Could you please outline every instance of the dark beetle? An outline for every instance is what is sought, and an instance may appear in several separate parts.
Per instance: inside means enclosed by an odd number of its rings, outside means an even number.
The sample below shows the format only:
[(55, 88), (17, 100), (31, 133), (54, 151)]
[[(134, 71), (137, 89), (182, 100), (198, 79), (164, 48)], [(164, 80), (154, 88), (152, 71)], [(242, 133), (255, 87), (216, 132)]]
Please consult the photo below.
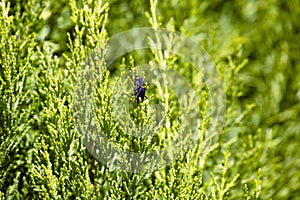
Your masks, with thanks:
[(135, 95), (136, 101), (138, 104), (141, 98), (141, 101), (143, 101), (145, 97), (146, 87), (144, 80), (139, 76), (135, 76)]

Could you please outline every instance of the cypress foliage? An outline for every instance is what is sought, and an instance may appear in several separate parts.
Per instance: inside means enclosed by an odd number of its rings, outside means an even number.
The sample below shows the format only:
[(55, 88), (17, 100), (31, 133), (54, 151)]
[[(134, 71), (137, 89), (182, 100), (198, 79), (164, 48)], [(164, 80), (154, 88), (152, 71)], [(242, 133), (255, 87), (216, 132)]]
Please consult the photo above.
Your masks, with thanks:
[[(67, 0), (56, 1), (48, 0), (42, 1), (31, 0), (13, 2), (1, 1), (0, 7), (0, 199), (289, 199), (300, 198), (299, 151), (300, 110), (299, 17), (299, 2), (295, 0), (288, 1), (280, 0), (253, 1), (235, 0), (227, 2), (220, 1), (134, 0), (83, 1)], [(170, 40), (148, 40), (151, 48), (137, 52), (128, 52), (107, 66), (110, 61), (105, 59), (109, 49), (108, 40), (116, 34), (133, 28), (145, 26), (157, 29), (166, 28), (174, 32), (179, 31), (205, 49), (214, 61), (224, 87), (226, 111), (226, 117), (220, 130), (210, 126), (214, 118), (212, 113), (213, 103), (209, 86), (205, 83), (203, 71), (198, 72), (183, 57), (154, 47)], [(92, 131), (83, 135), (81, 131), (86, 127), (78, 125), (78, 114), (88, 113), (87, 107), (77, 105), (78, 101), (93, 103), (94, 118), (99, 128), (116, 148), (145, 155), (149, 152), (158, 152), (162, 149), (172, 150), (171, 141), (186, 130), (191, 131), (181, 114), (199, 110), (197, 124), (193, 132), (198, 137), (190, 150), (183, 146), (181, 154), (174, 161), (160, 167), (141, 173), (111, 167), (115, 160), (108, 160), (106, 164), (98, 161), (93, 156), (99, 152), (97, 145), (101, 139)], [(149, 70), (137, 68), (146, 62), (148, 66), (167, 66), (187, 80), (197, 97), (197, 102), (185, 97), (183, 102), (169, 86), (183, 84), (179, 81), (163, 75), (159, 76), (169, 85), (157, 84), (151, 80)], [(133, 78), (125, 75), (130, 72), (142, 76), (146, 84), (146, 99), (139, 103), (135, 102), (133, 94)], [(132, 169), (139, 169), (141, 162), (128, 154), (116, 161), (122, 162), (128, 160)], [(128, 100), (128, 111), (117, 110), (120, 106), (115, 98)], [(160, 104), (161, 119), (155, 118), (154, 104)], [(152, 136), (152, 132), (161, 120), (165, 125)], [(90, 80), (85, 80), (84, 74), (97, 71)], [(122, 125), (130, 123), (125, 118), (130, 118), (135, 122), (127, 128)], [(166, 153), (164, 159), (172, 160), (173, 153)], [(180, 94), (187, 93), (187, 87), (179, 87)], [(189, 144), (189, 138), (179, 137), (184, 143)], [(118, 113), (127, 113), (125, 117), (115, 118)], [(112, 147), (107, 144), (105, 148), (109, 154)], [(93, 100), (88, 99), (90, 90)], [(143, 135), (137, 137), (129, 132)], [(86, 120), (92, 126), (94, 122)], [(217, 136), (209, 133), (218, 132)]]

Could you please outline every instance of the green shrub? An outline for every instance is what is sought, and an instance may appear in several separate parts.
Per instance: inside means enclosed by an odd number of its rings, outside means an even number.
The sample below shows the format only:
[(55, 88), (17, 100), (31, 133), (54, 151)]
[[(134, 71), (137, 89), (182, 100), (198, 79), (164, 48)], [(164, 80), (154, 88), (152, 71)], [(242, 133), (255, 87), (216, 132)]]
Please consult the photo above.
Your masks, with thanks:
[[(299, 140), (300, 100), (299, 23), (299, 2), (295, 0), (287, 1), (206, 1), (188, 0), (144, 1), (111, 0), (107, 1), (41, 1), (31, 1), (1, 2), (0, 31), (0, 192), (0, 199), (192, 199), (295, 199), (300, 197), (299, 152), (297, 147)], [(214, 116), (210, 113), (213, 106), (208, 86), (201, 79), (203, 72), (198, 72), (180, 56), (154, 48), (128, 53), (117, 59), (107, 69), (105, 57), (109, 49), (107, 42), (114, 34), (134, 28), (146, 26), (179, 31), (185, 36), (189, 37), (206, 50), (214, 61), (223, 84), (226, 97), (226, 117), (217, 137), (207, 134)], [(156, 169), (140, 173), (114, 169), (104, 163), (97, 162), (89, 150), (89, 136), (96, 141), (100, 140), (95, 133), (81, 134), (82, 126), (78, 126), (78, 113), (94, 112), (97, 125), (116, 146), (129, 152), (155, 152), (168, 146), (170, 140), (181, 133), (181, 127), (188, 127), (188, 123), (183, 123), (180, 114), (188, 110), (200, 109), (197, 129), (193, 131), (199, 136), (193, 148), (186, 150), (173, 162)], [(174, 92), (168, 86), (151, 84), (146, 72), (137, 67), (146, 63), (150, 65), (167, 66), (185, 78), (196, 92), (199, 101), (186, 108), (180, 104)], [(115, 97), (121, 98), (126, 92), (129, 96), (129, 115), (143, 129), (144, 139), (127, 134), (127, 130), (119, 124), (126, 121), (117, 122), (114, 116)], [(132, 88), (128, 89), (127, 85), (132, 85), (133, 79), (124, 79), (127, 72), (140, 73), (147, 82), (147, 100), (137, 106), (132, 95)], [(167, 125), (159, 130), (155, 136), (150, 135), (155, 123), (152, 105), (158, 103), (163, 106), (164, 118)], [(92, 111), (78, 105), (78, 100), (96, 105)], [(86, 91), (91, 89), (94, 98), (91, 103)], [(180, 80), (168, 79), (169, 85), (176, 85)], [(132, 166), (139, 166), (139, 161), (129, 158)], [(85, 81), (84, 73), (90, 73), (93, 78)], [(171, 159), (172, 154), (166, 154), (166, 158)], [(86, 122), (92, 124), (87, 116)]]

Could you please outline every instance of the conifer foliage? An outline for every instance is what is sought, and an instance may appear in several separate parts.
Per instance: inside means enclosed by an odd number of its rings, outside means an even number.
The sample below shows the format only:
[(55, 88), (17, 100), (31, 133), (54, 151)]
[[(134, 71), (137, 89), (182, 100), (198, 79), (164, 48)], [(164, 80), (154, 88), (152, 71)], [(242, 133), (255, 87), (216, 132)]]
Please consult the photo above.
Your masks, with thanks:
[[(231, 1), (190, 0), (186, 1), (170, 0), (90, 0), (86, 1), (66, 0), (57, 1), (49, 0), (41, 1), (30, 0), (26, 1), (0, 1), (0, 199), (283, 199), (300, 199), (300, 154), (298, 148), (300, 137), (300, 50), (299, 1), (272, 0), (260, 1), (235, 0)], [(89, 91), (90, 82), (78, 82), (86, 72), (85, 69), (99, 69), (93, 83), (95, 120), (110, 142), (129, 152), (156, 152), (168, 146), (168, 140), (174, 138), (187, 123), (182, 122), (181, 114), (185, 112), (174, 91), (149, 79), (149, 75), (137, 67), (145, 63), (151, 66), (168, 66), (187, 80), (196, 93), (198, 101), (190, 106), (190, 110), (199, 109), (197, 127), (194, 131), (198, 136), (194, 148), (182, 150), (182, 154), (166, 166), (140, 173), (114, 169), (105, 163), (97, 161), (97, 136), (91, 134), (95, 144), (90, 143), (89, 138), (81, 133), (76, 116), (78, 112), (85, 113), (87, 108), (76, 105), (78, 98), (83, 102), (89, 101), (85, 91)], [(221, 129), (214, 130), (219, 136), (205, 134), (213, 122), (211, 93), (201, 73), (194, 70), (190, 63), (171, 52), (153, 48), (127, 53), (107, 66), (108, 40), (116, 34), (137, 27), (165, 28), (190, 38), (207, 52), (213, 61), (224, 86), (226, 113)], [(127, 135), (128, 130), (122, 126), (126, 121), (117, 122), (114, 97), (128, 99), (128, 115), (146, 136)], [(147, 97), (137, 104), (134, 95), (134, 79), (123, 79), (128, 72), (140, 75), (145, 82), (143, 87), (147, 88)], [(156, 134), (151, 135), (154, 125), (166, 123)], [(160, 105), (160, 113), (153, 113), (153, 104)], [(163, 77), (172, 86), (180, 81)], [(150, 46), (163, 41), (149, 41)], [(139, 164), (134, 160), (129, 160), (133, 166)], [(127, 49), (125, 43), (121, 45), (119, 49)], [(183, 93), (188, 91), (183, 87), (178, 89)], [(160, 121), (155, 118), (156, 114), (161, 114)], [(169, 153), (164, 159), (171, 159)], [(88, 144), (95, 149), (90, 150)], [(78, 88), (83, 90), (78, 94)]]

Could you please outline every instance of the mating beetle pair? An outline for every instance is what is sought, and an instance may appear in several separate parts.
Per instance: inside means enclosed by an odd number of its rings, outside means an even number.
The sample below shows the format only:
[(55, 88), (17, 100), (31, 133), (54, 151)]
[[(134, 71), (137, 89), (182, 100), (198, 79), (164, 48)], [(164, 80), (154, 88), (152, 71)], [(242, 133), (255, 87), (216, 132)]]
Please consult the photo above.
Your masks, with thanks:
[(135, 98), (137, 103), (141, 102), (140, 101), (140, 99), (143, 103), (145, 97), (147, 96), (145, 96), (146, 90), (146, 86), (144, 80), (139, 76), (135, 76), (135, 89), (134, 87), (135, 93)]

